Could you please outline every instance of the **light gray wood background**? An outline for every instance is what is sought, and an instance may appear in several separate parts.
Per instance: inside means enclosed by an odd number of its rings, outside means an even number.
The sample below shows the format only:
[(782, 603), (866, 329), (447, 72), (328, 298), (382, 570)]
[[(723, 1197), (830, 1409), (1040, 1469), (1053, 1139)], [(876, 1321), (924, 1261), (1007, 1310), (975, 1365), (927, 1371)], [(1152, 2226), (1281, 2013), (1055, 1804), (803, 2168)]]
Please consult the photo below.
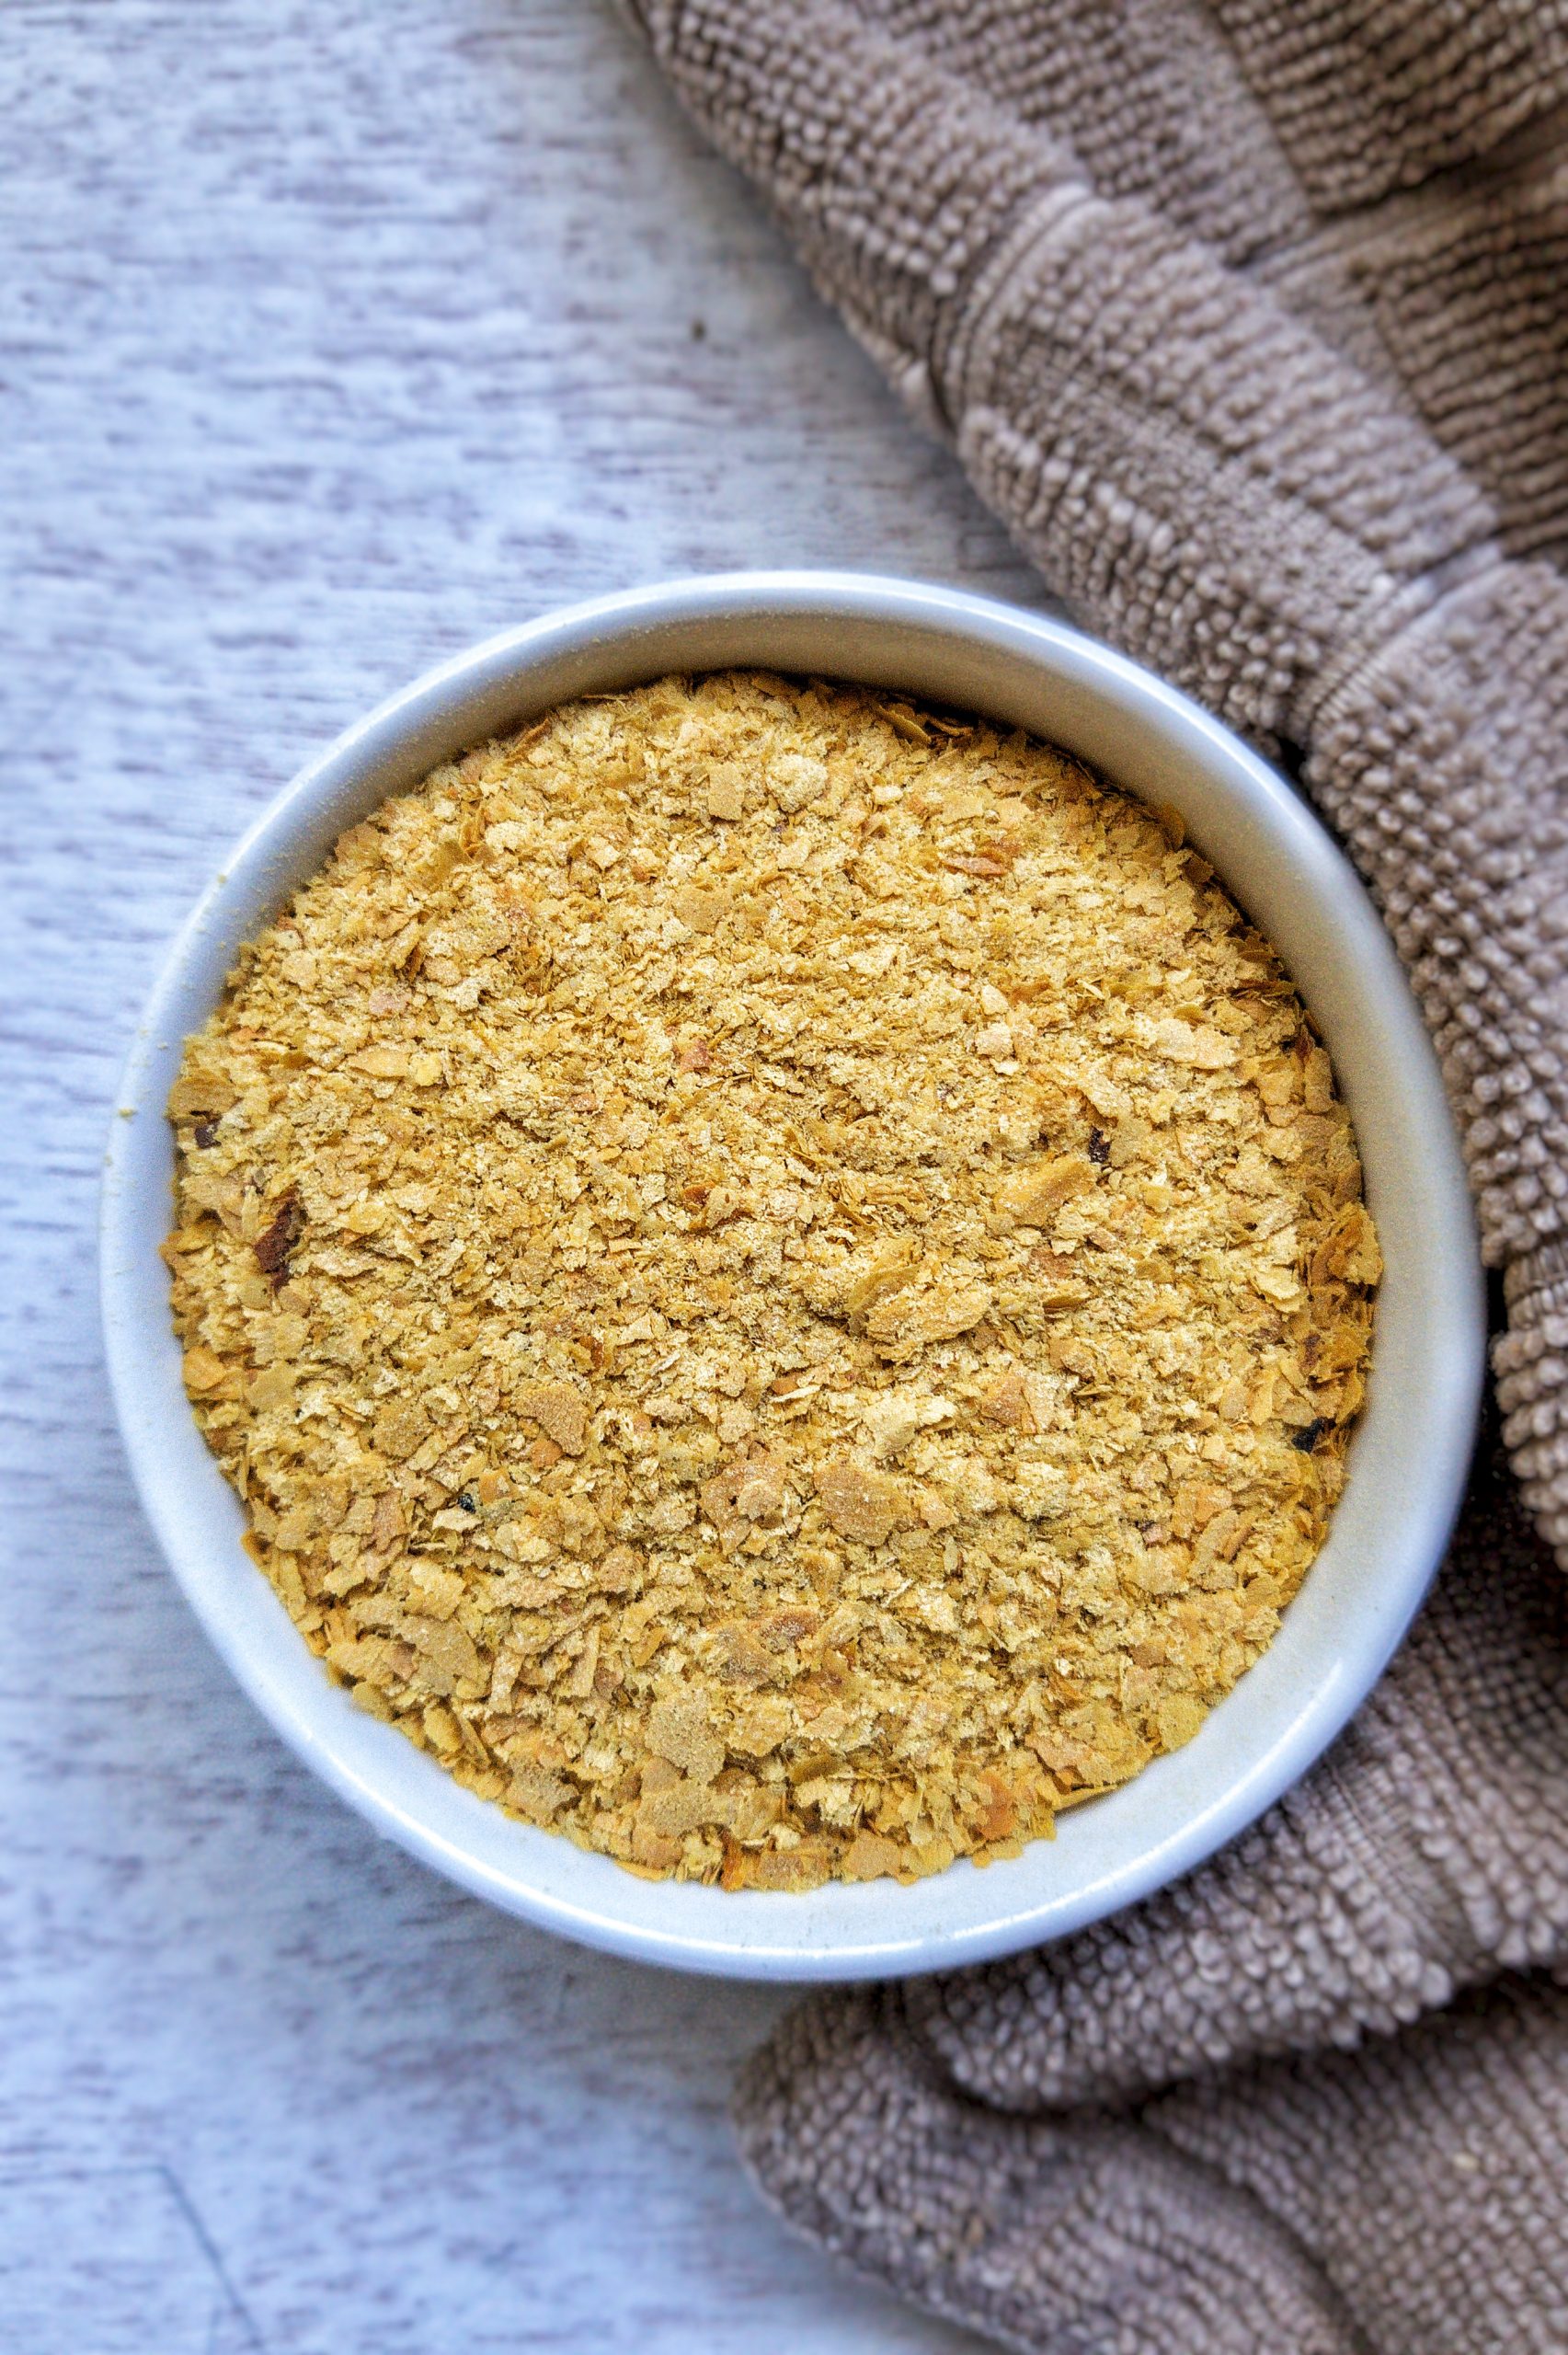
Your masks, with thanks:
[(225, 847), (303, 758), (383, 693), (464, 643), (567, 598), (683, 570), (807, 561), (941, 577), (1037, 602), (1038, 589), (944, 457), (907, 424), (742, 189), (697, 144), (606, 0), (10, 0), (0, 27), (0, 540), (4, 578), (0, 1223), (5, 1579), (0, 1660), (0, 2339), (6, 2355), (487, 2355), (504, 2349), (926, 2351), (972, 2344), (860, 2287), (782, 2233), (738, 2172), (724, 2119), (731, 2069), (776, 2014), (779, 1998), (606, 1962), (496, 1915), (382, 1844), (282, 1751), (210, 1653), (157, 1558), (127, 1483), (98, 1362), (92, 1237), (97, 1170), (119, 1059), (164, 943)]

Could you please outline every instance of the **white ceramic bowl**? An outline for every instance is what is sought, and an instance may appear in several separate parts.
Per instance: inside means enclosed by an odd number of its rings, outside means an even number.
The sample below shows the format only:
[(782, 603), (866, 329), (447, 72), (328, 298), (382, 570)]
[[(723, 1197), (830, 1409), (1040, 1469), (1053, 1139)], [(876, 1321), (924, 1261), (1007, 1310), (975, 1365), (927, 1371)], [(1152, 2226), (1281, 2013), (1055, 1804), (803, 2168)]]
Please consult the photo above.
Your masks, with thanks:
[[(193, 1608), (245, 1689), (302, 1757), (380, 1829), (473, 1891), (533, 1921), (612, 1951), (699, 1971), (775, 1979), (844, 1979), (920, 1971), (987, 1959), (1070, 1931), (1171, 1880), (1241, 1831), (1311, 1764), (1367, 1694), (1403, 1634), (1446, 1544), (1471, 1452), (1483, 1361), (1483, 1297), (1469, 1196), (1434, 1056), (1391, 944), (1353, 871), (1287, 782), (1200, 708), (1127, 661), (1053, 622), (941, 588), (849, 575), (782, 573), (698, 578), (583, 604), (509, 632), (441, 667), (349, 730), (289, 787), (236, 850), (176, 943), (136, 1035), (113, 1124), (103, 1212), (103, 1286), (109, 1361), (132, 1469), (152, 1523)], [(781, 1895), (644, 1881), (480, 1800), (332, 1683), (241, 1546), (242, 1512), (189, 1415), (157, 1247), (170, 1222), (173, 1156), (164, 1106), (185, 1038), (214, 1007), (234, 952), (316, 867), (342, 829), (460, 750), (575, 695), (727, 664), (837, 675), (976, 710), (1060, 742), (1133, 793), (1179, 810), (1196, 844), (1283, 957), (1327, 1041), (1356, 1125), (1386, 1262), (1368, 1400), (1328, 1539), (1269, 1650), (1189, 1743), (1111, 1795), (1063, 1817), (1056, 1838), (985, 1870), (963, 1862), (909, 1889), (886, 1880)]]

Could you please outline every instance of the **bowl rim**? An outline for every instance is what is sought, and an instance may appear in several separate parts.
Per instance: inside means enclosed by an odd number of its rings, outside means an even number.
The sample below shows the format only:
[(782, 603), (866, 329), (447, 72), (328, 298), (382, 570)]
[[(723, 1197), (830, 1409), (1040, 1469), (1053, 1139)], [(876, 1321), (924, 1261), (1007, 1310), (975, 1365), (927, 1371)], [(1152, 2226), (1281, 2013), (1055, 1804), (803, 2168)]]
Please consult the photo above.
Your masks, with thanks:
[[(580, 602), (498, 634), (436, 666), (343, 731), (258, 818), (204, 891), (165, 960), (143, 1009), (115, 1097), (101, 1203), (101, 1292), (108, 1370), (134, 1481), (165, 1557), (215, 1648), (284, 1741), (376, 1828), (476, 1895), (589, 1946), (670, 1967), (748, 1979), (811, 1980), (887, 1977), (985, 1960), (1085, 1926), (1185, 1873), (1255, 1820), (1326, 1749), (1387, 1665), (1436, 1570), (1463, 1493), (1484, 1371), (1485, 1299), (1471, 1201), (1435, 1054), (1388, 935), (1348, 862), (1291, 786), (1219, 721), (1149, 671), (1057, 620), (955, 589), (861, 573), (797, 570), (700, 575)], [(1387, 1159), (1401, 1190), (1387, 1205), (1421, 1240), (1400, 1281), (1398, 1375), (1383, 1365), (1386, 1284), (1366, 1413), (1326, 1543), (1270, 1648), (1185, 1747), (1061, 1822), (1059, 1838), (983, 1871), (966, 1861), (908, 1889), (887, 1880), (800, 1893), (729, 1892), (642, 1879), (468, 1793), (405, 1737), (361, 1712), (334, 1685), (236, 1540), (243, 1516), (189, 1415), (167, 1310), (166, 1278), (148, 1242), (169, 1223), (173, 1151), (163, 1104), (184, 1035), (212, 1006), (233, 950), (315, 866), (345, 825), (457, 751), (578, 691), (719, 663), (666, 658), (704, 632), (754, 646), (735, 666), (865, 679), (873, 644), (881, 684), (976, 707), (904, 671), (892, 641), (918, 649), (921, 673), (995, 665), (1078, 724), (1141, 730), (1199, 808), (1188, 829), (1226, 882), (1251, 860), (1247, 911), (1276, 889), (1322, 984), (1344, 1003), (1369, 1077), (1351, 1107), (1368, 1174)], [(1355, 1599), (1300, 1696), (1265, 1676), (1340, 1538), (1339, 1587)], [(790, 660), (790, 647), (850, 649), (844, 664)], [(1358, 1544), (1382, 1531), (1371, 1565), (1349, 1558), (1352, 1499)], [(1225, 1772), (1218, 1745), (1228, 1717), (1242, 1765)], [(1122, 1805), (1115, 1837), (1079, 1829)], [(1345, 1041), (1323, 1029), (1338, 1070)], [(1040, 1856), (1068, 1860), (1054, 1880)]]

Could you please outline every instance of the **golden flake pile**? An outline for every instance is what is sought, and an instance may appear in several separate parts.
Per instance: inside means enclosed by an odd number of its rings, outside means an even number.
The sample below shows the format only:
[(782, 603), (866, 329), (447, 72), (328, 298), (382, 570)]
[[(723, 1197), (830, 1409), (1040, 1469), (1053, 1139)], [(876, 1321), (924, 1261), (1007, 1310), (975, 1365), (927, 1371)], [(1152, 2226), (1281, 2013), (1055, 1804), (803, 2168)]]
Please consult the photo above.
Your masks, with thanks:
[(780, 1890), (1013, 1855), (1055, 1816), (1184, 1741), (1266, 1645), (1322, 1537), (1361, 1391), (1379, 1260), (1346, 1112), (1277, 958), (1170, 827), (1046, 745), (857, 690), (725, 673), (578, 702), (447, 767), (357, 827), (239, 964), (175, 1086), (178, 1223), (166, 1246), (189, 1390), (201, 1428), (248, 1508), (254, 1555), (330, 1671), (481, 1795), (642, 1872)]

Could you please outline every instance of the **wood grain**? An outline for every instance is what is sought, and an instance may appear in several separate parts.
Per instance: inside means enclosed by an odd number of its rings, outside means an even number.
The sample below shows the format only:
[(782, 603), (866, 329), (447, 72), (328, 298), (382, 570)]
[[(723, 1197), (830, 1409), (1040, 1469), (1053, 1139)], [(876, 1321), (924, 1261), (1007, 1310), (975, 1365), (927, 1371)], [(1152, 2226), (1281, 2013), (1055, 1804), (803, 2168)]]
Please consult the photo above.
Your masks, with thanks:
[(464, 642), (567, 598), (689, 569), (808, 561), (927, 575), (1039, 602), (1036, 588), (945, 457), (902, 419), (741, 189), (681, 123), (619, 17), (589, 0), (11, 1), (1, 67), (0, 511), (8, 647), (3, 677), (5, 1124), (0, 1140), (5, 1623), (0, 1673), (0, 2343), (14, 2355), (473, 2354), (538, 2349), (932, 2350), (972, 2343), (857, 2286), (784, 2237), (739, 2175), (723, 2117), (731, 2069), (779, 2009), (766, 1991), (692, 1982), (591, 1957), (494, 1914), (381, 1844), (282, 1751), (210, 1654), (156, 1557), (127, 1483), (99, 1368), (92, 1235), (97, 1171), (118, 1062), (165, 941), (226, 846), (303, 758), (379, 695)]

